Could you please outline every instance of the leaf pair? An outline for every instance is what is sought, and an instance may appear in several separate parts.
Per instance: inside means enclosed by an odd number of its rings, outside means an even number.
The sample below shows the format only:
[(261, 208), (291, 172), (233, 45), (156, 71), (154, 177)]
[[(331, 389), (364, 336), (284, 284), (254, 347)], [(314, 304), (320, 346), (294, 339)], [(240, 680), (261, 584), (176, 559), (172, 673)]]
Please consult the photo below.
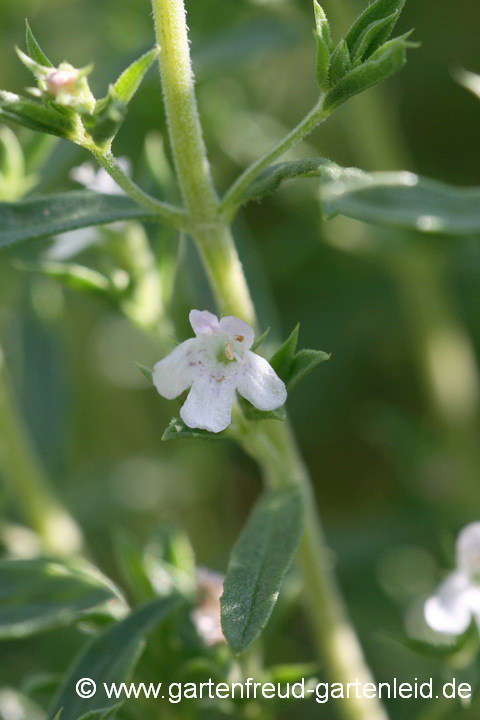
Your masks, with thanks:
[(344, 39), (334, 46), (327, 17), (318, 2), (314, 0), (316, 52), (316, 74), (317, 82), (325, 96), (323, 106), (325, 110), (333, 110), (349, 98), (386, 79), (402, 68), (406, 61), (406, 51), (408, 47), (416, 47), (414, 43), (408, 42), (409, 33), (387, 42), (392, 32), (406, 0), (376, 0), (362, 13), (352, 26)]

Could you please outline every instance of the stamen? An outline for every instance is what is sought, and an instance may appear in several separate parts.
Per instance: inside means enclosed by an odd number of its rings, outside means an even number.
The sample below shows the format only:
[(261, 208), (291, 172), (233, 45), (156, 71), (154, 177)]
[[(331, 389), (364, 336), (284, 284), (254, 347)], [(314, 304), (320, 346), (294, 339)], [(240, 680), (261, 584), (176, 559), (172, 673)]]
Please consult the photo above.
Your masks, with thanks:
[(230, 341), (226, 346), (225, 349), (225, 354), (228, 360), (230, 360), (230, 361), (234, 359), (232, 344)]
[(239, 342), (243, 342), (245, 338), (241, 335), (236, 335), (235, 334), (234, 339)]

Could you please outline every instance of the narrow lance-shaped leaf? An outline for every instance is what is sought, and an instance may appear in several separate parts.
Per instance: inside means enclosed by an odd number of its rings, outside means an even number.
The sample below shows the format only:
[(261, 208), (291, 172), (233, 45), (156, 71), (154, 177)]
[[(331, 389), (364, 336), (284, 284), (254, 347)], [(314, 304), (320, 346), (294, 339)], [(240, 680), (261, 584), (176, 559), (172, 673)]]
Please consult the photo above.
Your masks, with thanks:
[(233, 549), (229, 563), (221, 601), (222, 629), (229, 644), (235, 652), (242, 652), (256, 639), (266, 625), (276, 603), (284, 577), (291, 563), (298, 546), (303, 530), (303, 502), (300, 492), (295, 488), (281, 488), (268, 491), (259, 501)]
[(124, 703), (122, 702), (117, 704), (110, 708), (105, 708), (89, 712), (85, 714), (78, 718), (78, 720), (109, 720), (114, 717), (123, 705)]
[(325, 91), (329, 88), (328, 73), (331, 47), (332, 43), (329, 25), (327, 18), (323, 9), (318, 2), (314, 0), (314, 8), (316, 28), (315, 32), (316, 46), (316, 76), (317, 82), (321, 90)]
[(289, 374), (290, 366), (296, 352), (300, 325), (298, 324), (287, 339), (270, 359), (270, 364), (282, 380), (287, 381)]
[(283, 182), (289, 179), (326, 176), (329, 177), (342, 169), (339, 165), (325, 158), (308, 158), (308, 159), (293, 161), (287, 161), (273, 164), (264, 170), (245, 190), (242, 199), (242, 203), (252, 199), (259, 198), (272, 192), (276, 191)]
[[(81, 654), (70, 669), (62, 686), (54, 699), (52, 708), (48, 716), (52, 720), (58, 711), (63, 708), (61, 720), (76, 720), (87, 712), (107, 709), (116, 704), (117, 697), (108, 698), (103, 688), (103, 683), (119, 683), (128, 679), (143, 650), (145, 637), (154, 627), (173, 614), (179, 606), (178, 595), (154, 601), (141, 607), (123, 620), (115, 624), (93, 640)], [(76, 692), (76, 684), (80, 678), (90, 678), (97, 684), (97, 693), (89, 699), (81, 699)]]
[(330, 354), (313, 349), (304, 348), (297, 352), (292, 360), (289, 370), (289, 376), (286, 382), (289, 392), (302, 380), (308, 375), (320, 364), (330, 359)]
[(33, 34), (29, 25), (28, 20), (26, 20), (26, 44), (28, 52), (31, 58), (39, 64), (44, 66), (48, 68), (52, 68), (54, 66), (52, 64), (43, 52)]
[(37, 131), (76, 141), (75, 125), (75, 121), (73, 115), (62, 113), (52, 108), (8, 92), (0, 91), (0, 117), (28, 128)]
[(116, 95), (123, 103), (128, 104), (133, 97), (147, 72), (159, 54), (159, 48), (158, 46), (143, 55), (129, 66), (120, 76), (114, 85)]
[(420, 232), (459, 235), (480, 234), (480, 187), (460, 188), (451, 186), (407, 172), (383, 172), (368, 174), (357, 171), (356, 174), (339, 176), (338, 180), (327, 182), (321, 186), (320, 193), (325, 214), (328, 218), (340, 213), (352, 218), (373, 224), (409, 228)]
[[(359, 38), (369, 25), (377, 21), (385, 18), (393, 13), (397, 12), (397, 19), (405, 4), (405, 0), (376, 0), (367, 7), (354, 23), (347, 34), (346, 39), (349, 51), (352, 51)], [(386, 41), (393, 29), (393, 25), (389, 33), (382, 40), (380, 44)]]
[(0, 203), (0, 248), (28, 240), (42, 238), (83, 227), (105, 224), (117, 221), (134, 219), (147, 221), (156, 215), (126, 196), (98, 194), (86, 191), (75, 191), (30, 199), (15, 203)]
[(351, 65), (351, 61), (347, 45), (345, 40), (341, 40), (332, 54), (330, 59), (329, 70), (329, 83), (331, 87), (335, 86), (338, 81), (346, 75), (349, 70)]
[(66, 285), (77, 291), (99, 294), (103, 295), (113, 289), (109, 280), (106, 276), (91, 268), (74, 263), (64, 263), (52, 261), (44, 261), (37, 263), (16, 263), (16, 267), (22, 270), (38, 273), (61, 281)]
[(0, 560), (0, 638), (15, 638), (24, 637), (51, 627), (68, 624), (74, 620), (81, 614), (115, 598), (120, 599), (120, 595), (113, 585), (96, 570), (90, 570), (89, 566), (68, 564), (46, 559), (34, 560)]
[(351, 97), (358, 94), (388, 78), (400, 70), (406, 64), (406, 51), (408, 47), (413, 47), (417, 45), (407, 41), (408, 34), (390, 41), (377, 50), (367, 61), (349, 72), (330, 90), (325, 99), (324, 106), (325, 110), (333, 110)]
[(386, 40), (390, 35), (396, 23), (399, 14), (396, 12), (385, 18), (372, 23), (365, 30), (360, 36), (351, 53), (352, 60), (353, 64), (357, 64), (371, 56)]

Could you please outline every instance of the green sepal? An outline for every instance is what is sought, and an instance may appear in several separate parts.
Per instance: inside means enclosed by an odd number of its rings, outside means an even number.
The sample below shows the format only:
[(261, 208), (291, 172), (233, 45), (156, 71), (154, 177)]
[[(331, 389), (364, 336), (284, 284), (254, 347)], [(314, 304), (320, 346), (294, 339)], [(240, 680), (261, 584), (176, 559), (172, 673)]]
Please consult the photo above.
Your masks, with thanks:
[[(354, 23), (346, 35), (346, 40), (349, 51), (352, 52), (360, 37), (369, 26), (376, 21), (384, 19), (396, 12), (398, 18), (405, 4), (405, 0), (376, 0), (367, 7)], [(395, 25), (390, 28), (390, 32), (380, 41), (380, 45), (387, 40)]]
[(93, 113), (82, 114), (82, 119), (84, 127), (95, 143), (100, 146), (111, 143), (123, 122), (126, 116), (127, 110), (127, 105), (119, 98), (114, 86), (110, 86), (108, 95), (97, 102)]
[(407, 38), (411, 34), (410, 32), (385, 43), (368, 60), (348, 73), (327, 93), (324, 103), (324, 109), (331, 111), (352, 97), (392, 76), (406, 64), (406, 51), (408, 47), (417, 47), (416, 43), (407, 42)]
[(39, 62), (25, 53), (19, 48), (16, 45), (15, 50), (18, 57), (22, 63), (37, 79), (45, 77), (50, 73), (53, 68), (41, 62)]
[(286, 407), (284, 406), (271, 411), (262, 411), (257, 408), (247, 400), (237, 393), (237, 399), (240, 407), (246, 419), (251, 421), (264, 420), (274, 420), (285, 421), (287, 417)]
[(53, 68), (53, 65), (43, 52), (33, 34), (29, 25), (28, 20), (26, 20), (26, 44), (28, 52), (31, 59), (35, 61), (40, 65), (44, 66), (48, 68)]
[(256, 351), (266, 339), (268, 336), (270, 331), (270, 327), (268, 327), (265, 331), (256, 338), (250, 349), (252, 352), (256, 352)]
[(51, 134), (65, 139), (75, 140), (75, 119), (73, 115), (60, 112), (52, 107), (49, 107), (11, 93), (0, 91), (0, 117), (11, 121), (35, 131)]
[(323, 9), (318, 2), (314, 0), (314, 9), (316, 29), (314, 33), (316, 41), (316, 75), (317, 83), (323, 92), (329, 88), (328, 74), (330, 55), (331, 50), (333, 49), (329, 24), (327, 18)]
[(226, 432), (222, 431), (218, 433), (213, 433), (206, 430), (190, 428), (180, 418), (173, 418), (162, 435), (162, 441), (177, 439), (191, 439), (220, 440), (226, 437)]
[(153, 370), (137, 362), (135, 362), (135, 364), (144, 377), (149, 381), (153, 383)]
[(289, 376), (286, 381), (287, 388), (290, 391), (302, 380), (316, 368), (320, 364), (330, 359), (331, 355), (325, 352), (312, 349), (303, 348), (296, 353), (290, 365), (289, 372)]
[(333, 87), (347, 74), (351, 67), (351, 60), (346, 42), (343, 38), (338, 44), (331, 56), (329, 66), (328, 75), (329, 85)]
[(160, 48), (157, 46), (143, 55), (135, 61), (124, 71), (113, 85), (117, 98), (126, 105), (130, 102), (142, 81), (146, 73), (150, 68), (155, 60), (158, 56)]
[(353, 66), (367, 59), (380, 47), (384, 44), (390, 35), (398, 19), (398, 12), (395, 12), (385, 18), (374, 22), (369, 25), (360, 36), (351, 53)]
[(271, 366), (282, 380), (286, 382), (289, 376), (291, 364), (295, 355), (297, 346), (300, 326), (298, 323), (297, 325), (287, 339), (274, 354), (269, 361)]

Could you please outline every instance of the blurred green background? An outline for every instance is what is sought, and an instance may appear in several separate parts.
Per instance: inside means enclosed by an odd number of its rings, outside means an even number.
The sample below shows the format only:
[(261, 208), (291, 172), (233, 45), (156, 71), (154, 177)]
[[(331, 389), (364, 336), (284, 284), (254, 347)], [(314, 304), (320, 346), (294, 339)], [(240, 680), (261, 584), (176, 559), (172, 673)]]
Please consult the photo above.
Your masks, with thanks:
[[(378, 680), (442, 676), (444, 662), (416, 654), (394, 639), (406, 632), (421, 633), (420, 605), (452, 561), (453, 536), (465, 524), (480, 517), (479, 382), (476, 364), (480, 347), (480, 247), (477, 240), (430, 238), (376, 229), (340, 218), (322, 225), (315, 180), (285, 184), (277, 194), (245, 207), (234, 226), (239, 249), (258, 306), (262, 327), (271, 326), (273, 339), (285, 337), (300, 320), (300, 345), (330, 351), (333, 358), (300, 386), (289, 402), (293, 424), (314, 479), (318, 502), (350, 611)], [(142, 541), (164, 520), (188, 531), (199, 563), (224, 572), (229, 551), (261, 486), (257, 468), (232, 445), (159, 442), (174, 409), (154, 392), (134, 367), (134, 360), (150, 366), (167, 350), (97, 299), (76, 293), (51, 280), (17, 269), (14, 261), (38, 259), (52, 243), (43, 240), (2, 254), (0, 266), (0, 339), (14, 386), (39, 453), (61, 497), (84, 530), (91, 555), (112, 578), (120, 576), (112, 539), (119, 528), (127, 528)], [(453, 81), (451, 71), (460, 66), (480, 73), (479, 34), (480, 4), (465, 0), (408, 0), (398, 28), (403, 32), (413, 27), (422, 47), (410, 54), (406, 69), (385, 85), (349, 102), (299, 148), (295, 157), (326, 156), (339, 163), (368, 169), (407, 169), (457, 185), (480, 184), (479, 102)], [(200, 108), (217, 187), (223, 192), (243, 168), (298, 121), (315, 101), (313, 22), (310, 0), (187, 0)], [(17, 93), (32, 80), (16, 58), (13, 45), (23, 46), (25, 16), (50, 59), (80, 66), (95, 61), (92, 88), (101, 95), (120, 70), (155, 42), (148, 0), (16, 0), (0, 0), (0, 87)], [(154, 131), (167, 135), (157, 72), (150, 71), (114, 144), (115, 154), (131, 158), (135, 179), (146, 188), (155, 188), (145, 157), (145, 137)], [(75, 631), (64, 631), (65, 645), (47, 635), (2, 647), (1, 682), (19, 686), (29, 672), (62, 670), (78, 642)], [(185, 243), (169, 308), (178, 339), (189, 335), (187, 317), (190, 307), (214, 309), (194, 248)], [(278, 663), (310, 659), (312, 652), (304, 616), (297, 607), (277, 617), (283, 632), (267, 641), (267, 659)], [(35, 193), (78, 187), (68, 176), (69, 169), (88, 159), (85, 152), (60, 140), (49, 159)], [(324, 0), (337, 39), (364, 4), (357, 0)], [(0, 483), (0, 503), (6, 519), (23, 521), (12, 488)], [(393, 718), (409, 719), (423, 709), (420, 701), (398, 701), (390, 705)], [(154, 248), (175, 245), (165, 231), (149, 231)], [(452, 703), (445, 717), (478, 717)], [(300, 713), (319, 718), (318, 706), (305, 704)], [(285, 711), (285, 717), (299, 717), (299, 707)], [(331, 718), (333, 711), (324, 707), (321, 717)]]

